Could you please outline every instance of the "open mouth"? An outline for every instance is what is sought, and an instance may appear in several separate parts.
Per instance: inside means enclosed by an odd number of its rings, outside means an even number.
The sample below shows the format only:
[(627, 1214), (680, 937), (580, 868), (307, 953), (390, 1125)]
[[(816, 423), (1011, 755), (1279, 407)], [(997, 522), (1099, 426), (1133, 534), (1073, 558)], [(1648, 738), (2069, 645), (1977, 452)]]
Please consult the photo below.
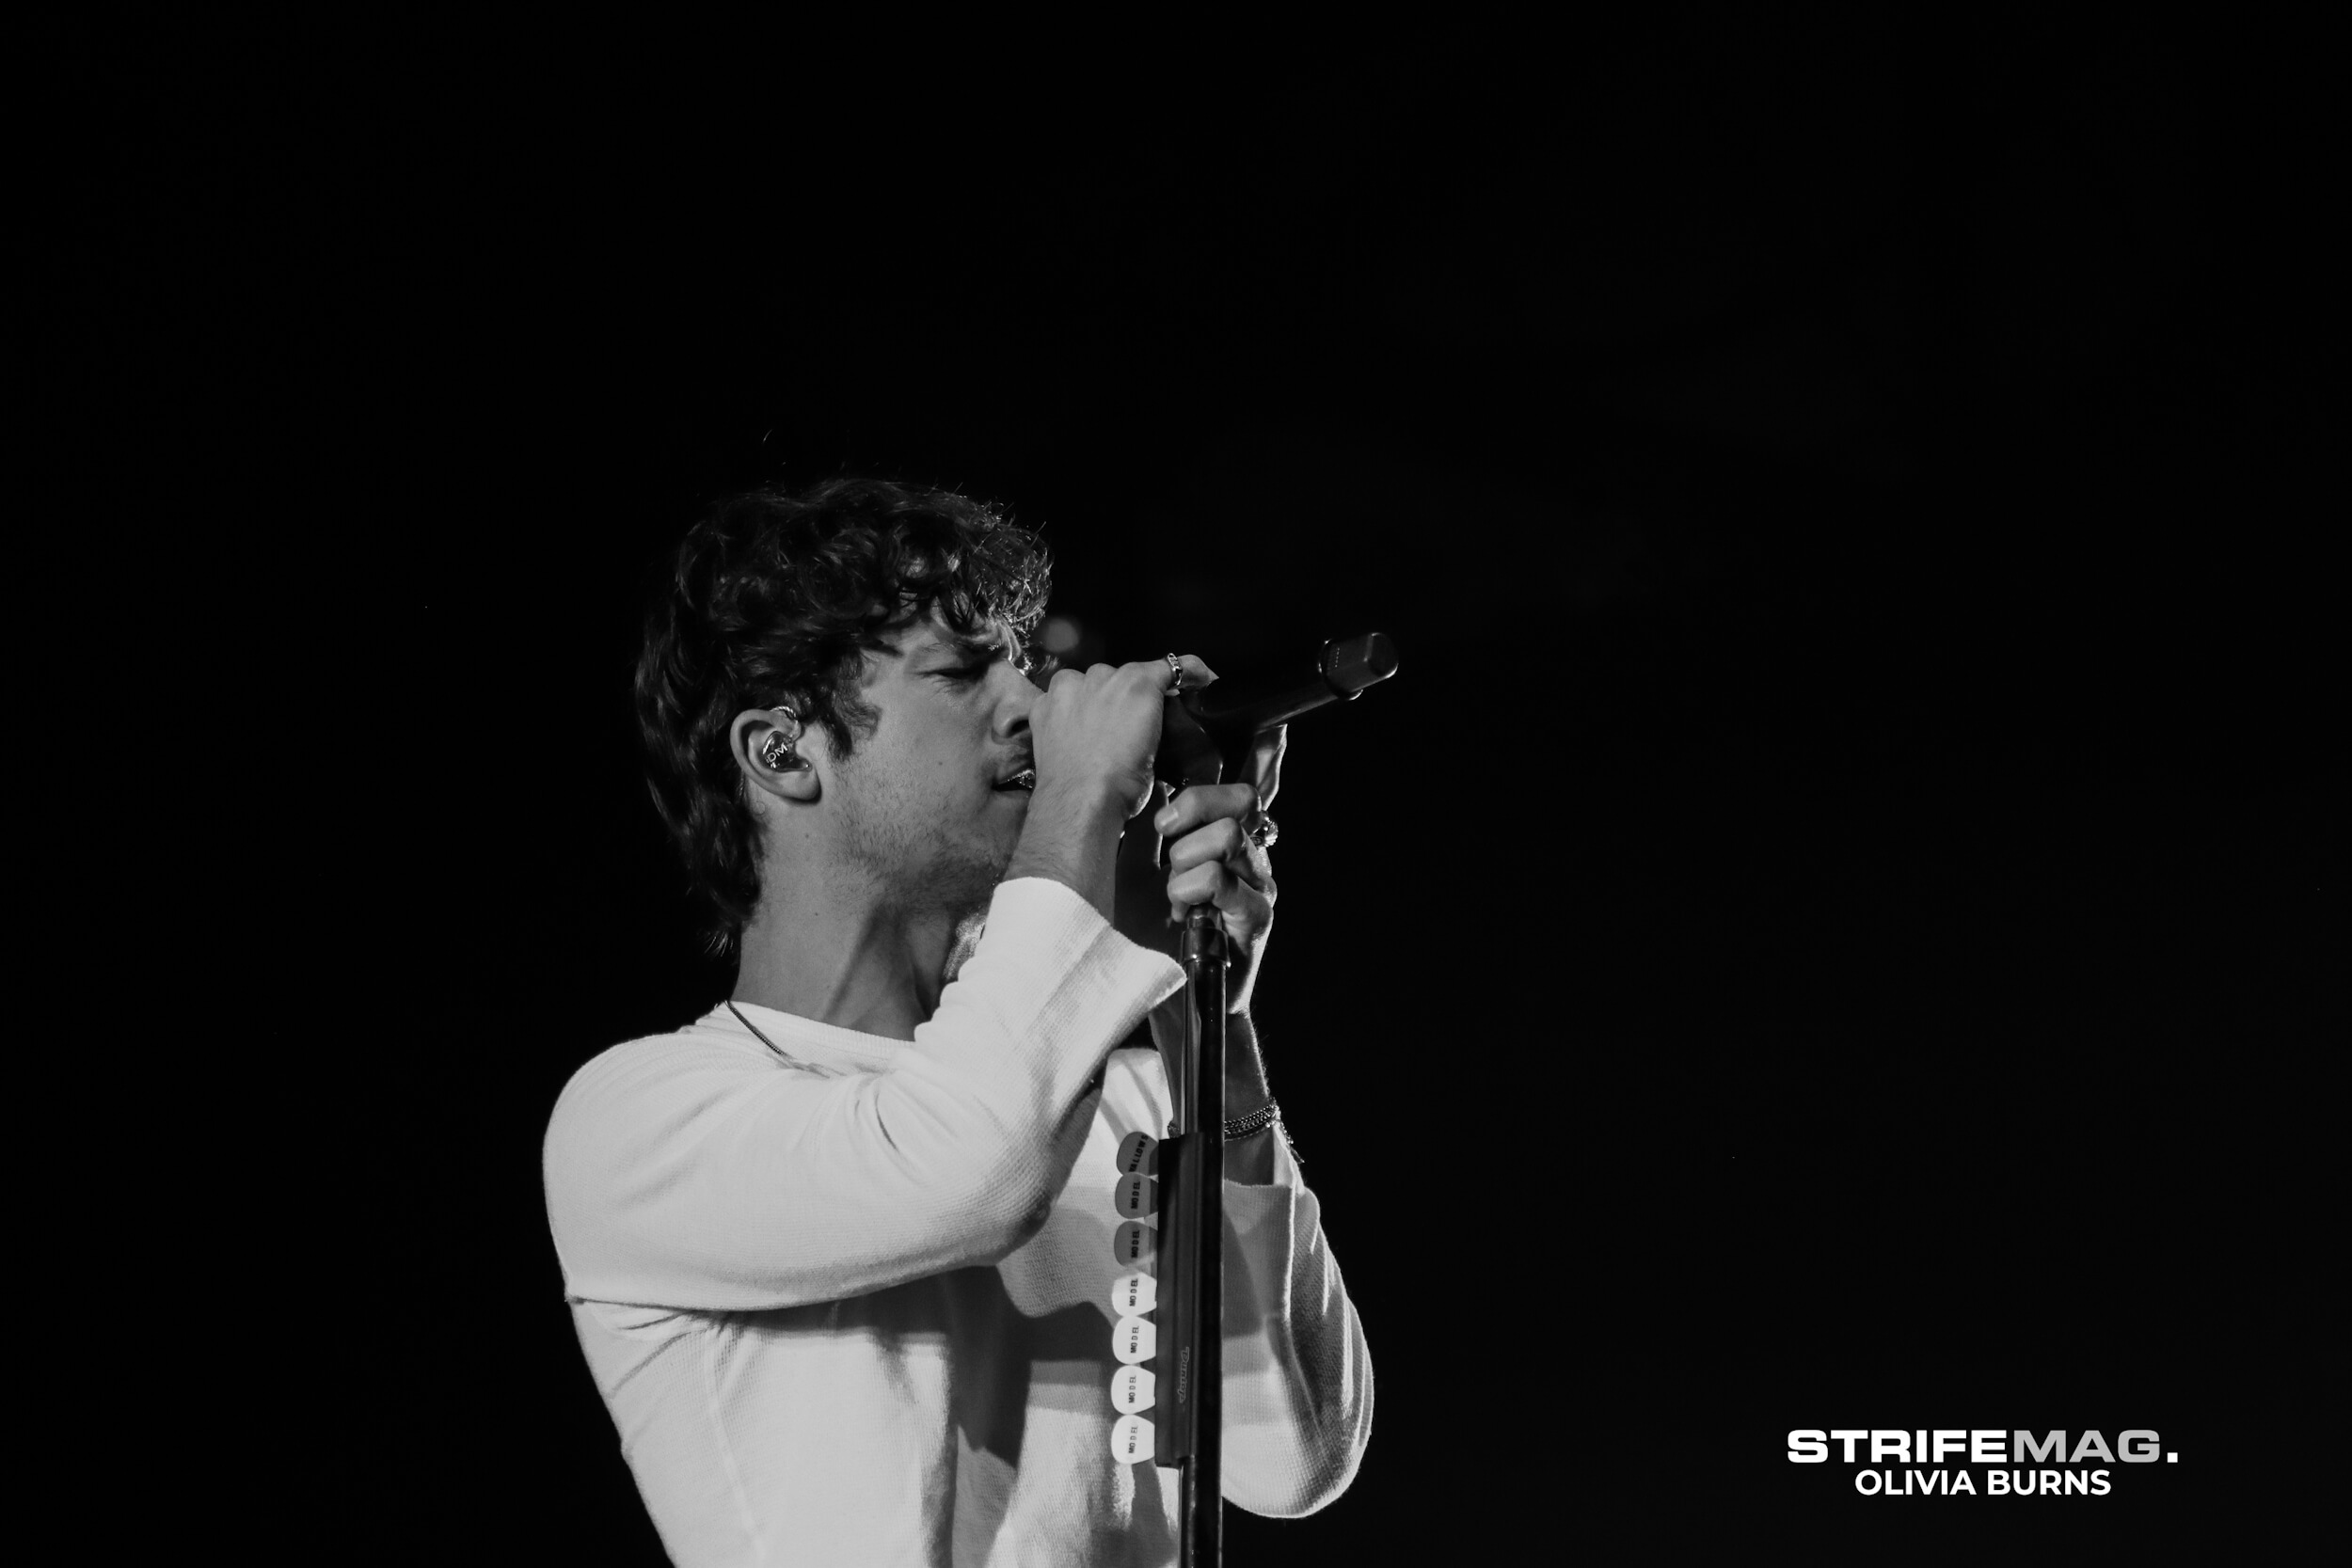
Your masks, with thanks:
[(999, 792), (1017, 792), (1025, 794), (1031, 792), (1036, 785), (1036, 774), (1034, 768), (1025, 768), (997, 783), (993, 787)]

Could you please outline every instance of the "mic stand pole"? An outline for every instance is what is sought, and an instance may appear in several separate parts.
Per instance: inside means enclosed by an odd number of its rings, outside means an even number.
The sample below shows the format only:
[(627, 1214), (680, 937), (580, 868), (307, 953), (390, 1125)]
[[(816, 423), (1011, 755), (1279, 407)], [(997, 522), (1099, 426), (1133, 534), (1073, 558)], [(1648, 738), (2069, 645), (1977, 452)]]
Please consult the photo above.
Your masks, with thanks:
[(1174, 1091), (1176, 1121), (1161, 1152), (1163, 1174), (1162, 1275), (1168, 1293), (1159, 1431), (1168, 1434), (1169, 1453), (1179, 1465), (1179, 1568), (1218, 1568), (1221, 1563), (1221, 1349), (1227, 955), (1225, 935), (1215, 908), (1195, 907), (1189, 914), (1182, 951), (1187, 984), (1184, 1050)]
[[(1222, 1568), (1221, 1405), (1223, 1193), (1228, 954), (1225, 935), (1215, 909), (1197, 906), (1189, 911), (1182, 951), (1188, 990), (1181, 1058), (1168, 1072), (1173, 1111), (1168, 1137), (1159, 1147), (1160, 1371), (1155, 1383), (1153, 1459), (1179, 1467), (1179, 1568)], [(1235, 689), (1220, 699), (1215, 688), (1169, 699), (1155, 768), (1163, 780), (1191, 784), (1247, 779), (1264, 796), (1280, 759), (1282, 722), (1327, 701), (1350, 700), (1395, 673), (1395, 651), (1387, 637), (1375, 633), (1324, 644), (1312, 677)]]

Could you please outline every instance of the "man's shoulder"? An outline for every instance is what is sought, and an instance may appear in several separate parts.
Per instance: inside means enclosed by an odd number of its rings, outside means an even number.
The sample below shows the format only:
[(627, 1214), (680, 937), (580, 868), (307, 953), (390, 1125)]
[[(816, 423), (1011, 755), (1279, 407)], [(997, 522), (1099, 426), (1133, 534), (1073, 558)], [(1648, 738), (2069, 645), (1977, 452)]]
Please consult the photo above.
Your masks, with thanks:
[(774, 1064), (755, 1040), (720, 1027), (707, 1015), (674, 1031), (629, 1039), (609, 1047), (578, 1067), (559, 1095), (550, 1117), (548, 1142), (601, 1119), (599, 1113), (617, 1104), (643, 1100), (648, 1091), (683, 1080), (723, 1080), (771, 1069)]

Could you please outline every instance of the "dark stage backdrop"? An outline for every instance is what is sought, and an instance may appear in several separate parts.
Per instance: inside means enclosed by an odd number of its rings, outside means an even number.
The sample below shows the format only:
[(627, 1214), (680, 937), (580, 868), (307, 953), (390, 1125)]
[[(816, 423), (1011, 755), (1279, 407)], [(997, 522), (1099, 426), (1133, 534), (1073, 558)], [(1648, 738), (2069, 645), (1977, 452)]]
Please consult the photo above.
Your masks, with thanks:
[[(370, 614), (368, 716), (398, 739), (364, 779), (344, 768), (319, 852), (363, 834), (389, 887), (368, 918), (384, 968), (297, 981), (360, 1006), (346, 1096), (373, 1218), (325, 1227), (318, 1246), (356, 1262), (358, 1328), (306, 1429), (348, 1463), (363, 1536), (428, 1560), (657, 1563), (660, 1554), (571, 1337), (537, 1186), (540, 1131), (565, 1077), (605, 1045), (679, 1024), (723, 995), (640, 784), (626, 690), (639, 612), (671, 543), (714, 494), (856, 470), (958, 485), (1044, 528), (1085, 657), (1193, 650), (1229, 673), (1354, 629), (1390, 631), (1404, 659), (1392, 684), (1296, 726), (1281, 809), (1281, 913), (1260, 998), (1269, 1065), (1374, 1352), (1377, 1422), (1354, 1489), (1307, 1521), (1232, 1520), (1233, 1563), (1679, 1558), (1741, 1546), (1841, 1562), (1918, 1560), (1944, 1546), (2018, 1561), (2184, 1547), (2283, 1561), (2308, 1543), (2319, 1295), (2309, 1133), (2343, 816), (2328, 761), (2340, 581), (2322, 569), (2342, 505), (2306, 488), (2323, 429), (2305, 367), (2320, 299), (2308, 97), (2286, 40), (2163, 31), (1960, 31), (1933, 41), (1755, 25), (1626, 46), (1489, 40), (1143, 84), (1088, 68), (1063, 85), (791, 65), (659, 89), (634, 66), (438, 68), (353, 121), (305, 89), (336, 150), (224, 102), (243, 160), (214, 163), (124, 141), (230, 312), (201, 342), (268, 325), (279, 423), (310, 498), (277, 538)], [(1849, 1465), (1788, 1464), (1789, 1428), (2156, 1428), (2177, 1463), (2118, 1466), (2106, 1498), (1865, 1498)], [(323, 689), (347, 673), (282, 593), (271, 634)]]

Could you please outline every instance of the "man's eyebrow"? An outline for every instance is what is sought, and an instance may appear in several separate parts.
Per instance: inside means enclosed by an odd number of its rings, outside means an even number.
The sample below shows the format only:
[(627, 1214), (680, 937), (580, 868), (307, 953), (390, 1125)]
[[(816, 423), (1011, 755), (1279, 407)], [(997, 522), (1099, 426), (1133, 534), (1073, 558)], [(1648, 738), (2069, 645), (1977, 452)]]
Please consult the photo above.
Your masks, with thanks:
[(1013, 641), (1006, 632), (1000, 631), (994, 636), (957, 635), (943, 641), (947, 647), (966, 657), (994, 657), (1006, 656), (1010, 650)]
[(999, 626), (993, 634), (965, 634), (934, 624), (909, 628), (908, 634), (896, 644), (877, 637), (873, 645), (879, 651), (886, 651), (893, 656), (914, 658), (942, 654), (960, 662), (975, 659), (1014, 656), (1020, 646), (1009, 626)]

